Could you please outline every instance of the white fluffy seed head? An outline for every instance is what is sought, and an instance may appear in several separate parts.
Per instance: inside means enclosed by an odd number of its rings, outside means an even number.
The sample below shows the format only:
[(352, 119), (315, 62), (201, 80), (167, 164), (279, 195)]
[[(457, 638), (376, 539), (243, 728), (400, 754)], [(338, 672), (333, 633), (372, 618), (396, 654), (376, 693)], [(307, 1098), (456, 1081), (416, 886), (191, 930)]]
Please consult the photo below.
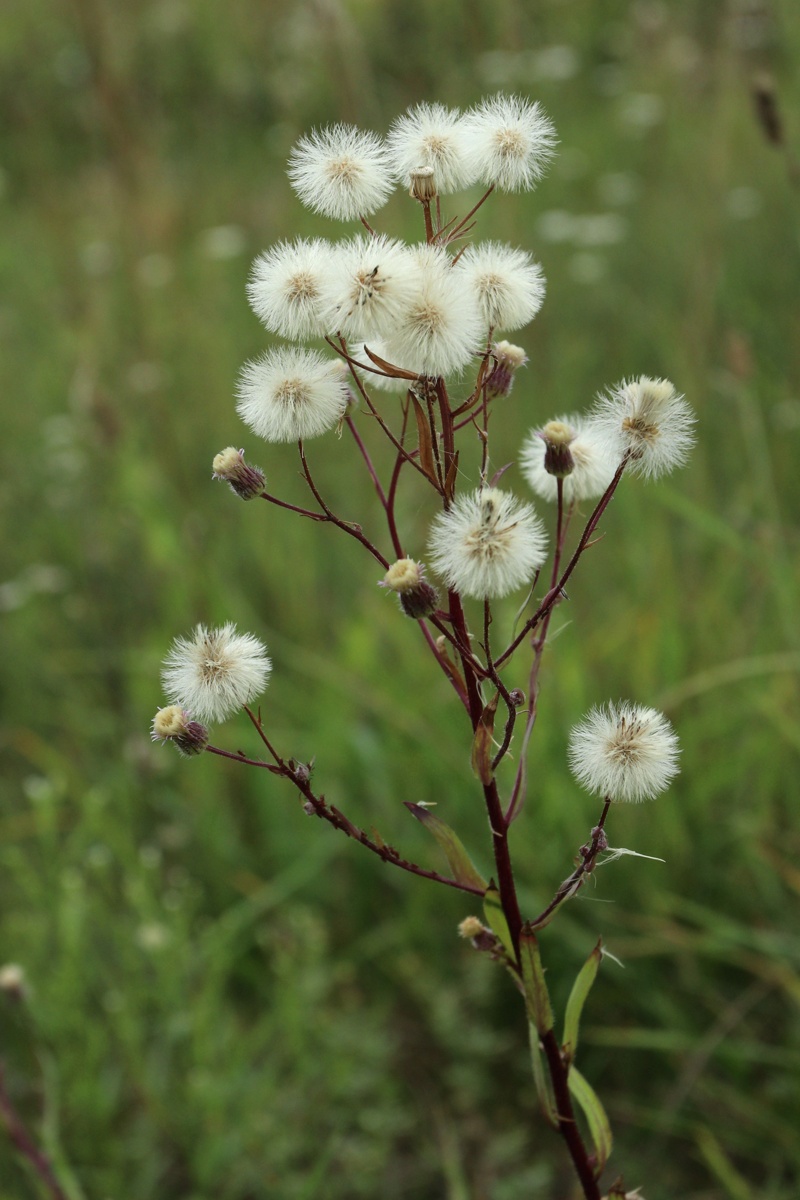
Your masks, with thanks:
[(571, 730), (568, 753), (570, 768), (577, 781), (591, 793), (616, 801), (635, 802), (653, 798), (665, 789), (679, 771), (678, 761), (680, 749), (677, 737), (665, 716), (654, 709), (622, 702), (591, 710), (580, 724)]
[(229, 623), (213, 630), (199, 624), (190, 638), (177, 637), (164, 662), (162, 679), (165, 692), (171, 701), (201, 720), (221, 721), (259, 695), (266, 687), (271, 669), (265, 646), (252, 634), (237, 634), (235, 624)]
[(610, 454), (620, 462), (627, 452), (630, 456), (628, 469), (647, 478), (655, 478), (684, 464), (695, 441), (694, 430), (695, 417), (691, 407), (668, 380), (642, 377), (622, 382), (600, 396), (590, 416), (599, 436), (606, 438)]
[(367, 340), (371, 337), (380, 338), (393, 328), (411, 301), (418, 284), (420, 269), (405, 244), (385, 236), (373, 237), (360, 236), (342, 244), (330, 265), (330, 269), (322, 290), (329, 329), (339, 333), (348, 340)]
[(476, 176), (483, 184), (507, 191), (531, 190), (539, 180), (553, 155), (557, 140), (552, 123), (537, 103), (531, 103), (523, 97), (499, 95), (484, 100), (468, 112), (464, 119), (470, 137), (470, 150), (476, 169)]
[(349, 397), (349, 393), (339, 360), (327, 359), (317, 352), (291, 348), (271, 350), (261, 358), (245, 364), (238, 383), (237, 410), (244, 421), (256, 434), (269, 442), (290, 442), (317, 436), (336, 426), (344, 414)]
[(545, 292), (545, 280), (541, 267), (524, 251), (495, 241), (469, 246), (459, 260), (456, 268), (475, 297), (485, 326), (510, 331), (519, 329), (530, 322), (542, 306)]
[(443, 376), (462, 368), (479, 349), (483, 328), (476, 299), (464, 286), (458, 271), (447, 252), (437, 246), (413, 246), (409, 251), (418, 268), (414, 289), (408, 303), (385, 339), (387, 360), (402, 368), (432, 377)]
[(393, 172), (405, 187), (411, 187), (412, 177), (418, 168), (431, 168), (433, 194), (446, 195), (467, 187), (476, 179), (477, 167), (470, 149), (469, 132), (458, 110), (450, 110), (439, 104), (422, 103), (411, 108), (394, 122), (387, 137), (387, 146)]
[(547, 543), (544, 527), (531, 506), (496, 488), (486, 488), (458, 498), (449, 510), (438, 515), (433, 524), (429, 541), (433, 565), (451, 589), (477, 599), (501, 597), (530, 582), (545, 560)]
[(338, 124), (301, 137), (292, 150), (289, 161), (288, 176), (295, 191), (302, 203), (314, 211), (338, 220), (353, 220), (374, 212), (384, 205), (394, 187), (386, 147), (377, 134), (361, 131), (353, 126)]
[[(563, 478), (563, 497), (565, 503), (599, 498), (610, 484), (619, 464), (619, 457), (610, 453), (607, 439), (599, 433), (593, 423), (575, 415), (557, 417), (554, 422), (564, 426), (568, 433), (567, 445), (572, 458), (572, 471)], [(531, 429), (521, 449), (519, 464), (525, 480), (537, 495), (548, 502), (557, 502), (557, 478), (547, 471), (545, 464), (547, 446), (540, 430)]]
[(281, 242), (255, 259), (247, 291), (250, 305), (267, 329), (291, 340), (301, 340), (325, 335), (332, 331), (323, 294), (335, 257), (334, 246), (322, 239), (298, 239), (292, 242)]

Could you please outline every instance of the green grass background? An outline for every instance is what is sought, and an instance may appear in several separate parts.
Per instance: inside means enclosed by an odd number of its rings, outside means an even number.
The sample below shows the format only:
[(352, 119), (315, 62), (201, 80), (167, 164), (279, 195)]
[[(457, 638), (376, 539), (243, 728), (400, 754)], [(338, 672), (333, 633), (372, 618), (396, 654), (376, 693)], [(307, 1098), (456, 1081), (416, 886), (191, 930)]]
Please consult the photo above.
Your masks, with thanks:
[[(596, 390), (632, 374), (668, 375), (698, 409), (699, 444), (688, 468), (658, 485), (626, 482), (556, 624), (567, 624), (548, 652), (527, 807), (512, 842), (526, 912), (546, 904), (597, 815), (564, 766), (567, 731), (590, 704), (622, 696), (664, 707), (682, 737), (683, 775), (656, 804), (613, 811), (611, 841), (667, 861), (625, 860), (608, 869), (541, 939), (557, 1003), (600, 933), (625, 967), (606, 961), (586, 1011), (581, 1066), (605, 1100), (616, 1131), (615, 1167), (650, 1200), (796, 1200), (800, 1175), (800, 1073), (798, 479), (800, 436), (798, 180), (790, 155), (765, 141), (750, 100), (754, 75), (771, 72), (797, 153), (800, 11), (792, 2), (691, 2), (337, 0), (51, 4), (28, 0), (0, 16), (2, 437), (0, 619), (3, 778), (0, 811), (0, 960), (23, 964), (31, 989), (24, 1006), (0, 996), (0, 1047), (14, 1101), (58, 1165), (71, 1200), (373, 1200), (563, 1200), (575, 1192), (560, 1144), (537, 1116), (520, 1002), (505, 976), (454, 937), (469, 902), (388, 868), (303, 813), (285, 786), (216, 758), (186, 762), (147, 739), (164, 650), (197, 621), (234, 621), (268, 641), (276, 667), (264, 709), (271, 736), (286, 754), (316, 759), (316, 781), (329, 798), (415, 858), (436, 866), (436, 850), (401, 802), (434, 799), (488, 871), (487, 831), (469, 769), (463, 719), (355, 542), (258, 503), (245, 506), (209, 477), (212, 454), (233, 442), (267, 470), (271, 490), (298, 501), (303, 495), (291, 449), (259, 446), (238, 421), (231, 401), (239, 365), (269, 343), (246, 303), (244, 285), (253, 255), (282, 237), (346, 231), (299, 208), (283, 172), (289, 146), (309, 127), (341, 119), (383, 131), (404, 107), (423, 98), (463, 106), (499, 88), (539, 98), (559, 129), (560, 155), (538, 191), (488, 204), (477, 232), (532, 248), (549, 279), (545, 309), (520, 338), (531, 359), (495, 426), (494, 462), (510, 461), (529, 425), (588, 404)], [(318, 480), (346, 517), (361, 516), (371, 497), (346, 440), (328, 437), (308, 446)], [(42, 1190), (0, 1135), (1, 1200), (39, 1200)], [(379, 217), (380, 227), (416, 238), (418, 213), (399, 194)], [(403, 510), (422, 550), (426, 513), (411, 488)], [(233, 721), (215, 739), (232, 748), (254, 740)]]

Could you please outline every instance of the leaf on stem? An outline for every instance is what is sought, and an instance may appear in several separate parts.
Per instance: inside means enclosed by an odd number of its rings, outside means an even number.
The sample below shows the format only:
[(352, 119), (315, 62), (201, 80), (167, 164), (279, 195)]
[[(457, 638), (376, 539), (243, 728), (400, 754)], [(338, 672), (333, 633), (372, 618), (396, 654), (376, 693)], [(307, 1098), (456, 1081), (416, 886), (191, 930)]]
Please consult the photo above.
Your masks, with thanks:
[(484, 911), (488, 924), (503, 946), (512, 962), (516, 962), (516, 954), (507, 921), (503, 910), (499, 891), (492, 881), (484, 894)]
[(364, 348), (366, 354), (375, 365), (392, 377), (406, 379), (412, 381), (416, 381), (419, 377), (417, 373), (403, 369), (395, 365), (388, 362), (371, 351), (369, 347), (365, 345)]
[(410, 802), (404, 802), (407, 808), (431, 833), (443, 850), (456, 882), (485, 891), (487, 884), (475, 867), (461, 841), (452, 829), (438, 817), (423, 806)]
[(455, 485), (458, 473), (458, 467), (459, 453), (457, 450), (454, 454), (447, 471), (444, 488), (445, 496), (448, 501), (453, 499), (455, 492)]
[(419, 401), (413, 392), (409, 390), (409, 395), (413, 403), (418, 432), (419, 452), (420, 465), (425, 473), (437, 489), (440, 487), (436, 473), (430, 425), (427, 417)]
[(566, 1007), (562, 1048), (565, 1060), (569, 1066), (573, 1061), (577, 1050), (580, 1019), (583, 1007), (597, 975), (602, 957), (602, 939), (600, 939), (575, 979)]
[(492, 700), (484, 708), (475, 730), (472, 747), (471, 762), (473, 771), (483, 785), (488, 786), (491, 782), (493, 777), (492, 762), (492, 744), (494, 721), (500, 694), (496, 692)]
[(540, 1043), (538, 1031), (533, 1021), (528, 1022), (532, 1070), (536, 1090), (541, 1109), (546, 1121), (556, 1130), (559, 1125), (557, 1111), (551, 1083), (544, 1066), (544, 1054)]
[(527, 1008), (529, 1020), (533, 1021), (540, 1036), (549, 1033), (553, 1027), (553, 1018), (549, 995), (540, 956), (538, 940), (533, 932), (524, 928), (520, 938), (520, 953)]
[(575, 1067), (571, 1065), (568, 1077), (568, 1086), (573, 1098), (582, 1110), (586, 1118), (598, 1161), (598, 1176), (604, 1168), (611, 1154), (613, 1146), (613, 1136), (607, 1115), (595, 1091)]

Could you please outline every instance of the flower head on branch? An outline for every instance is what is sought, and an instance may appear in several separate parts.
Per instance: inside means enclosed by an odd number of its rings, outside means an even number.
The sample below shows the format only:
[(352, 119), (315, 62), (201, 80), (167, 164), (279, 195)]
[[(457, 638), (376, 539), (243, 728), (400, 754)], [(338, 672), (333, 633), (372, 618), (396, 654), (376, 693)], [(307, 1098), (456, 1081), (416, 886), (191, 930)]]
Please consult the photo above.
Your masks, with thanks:
[[(228, 623), (221, 627), (210, 629), (198, 624), (191, 638), (177, 637), (165, 660), (162, 679), (165, 692), (172, 702), (203, 720), (216, 721), (223, 720), (258, 696), (266, 687), (271, 670), (271, 663), (264, 645), (252, 634), (237, 634), (235, 624)], [(176, 736), (162, 732), (166, 726), (161, 722), (162, 733), (157, 733), (155, 722), (152, 730), (156, 736)]]
[(545, 280), (541, 268), (527, 252), (495, 241), (468, 246), (460, 259), (458, 267), (467, 285), (476, 297), (483, 322), (490, 328), (512, 331), (527, 325), (541, 308), (545, 293)]
[(486, 185), (505, 191), (531, 190), (540, 179), (554, 153), (556, 143), (555, 128), (538, 103), (532, 103), (520, 97), (499, 94), (483, 101), (467, 113), (464, 120), (470, 138), (470, 153), (476, 165), (476, 177)]
[(412, 186), (412, 178), (420, 167), (432, 169), (433, 194), (444, 195), (459, 191), (473, 183), (477, 174), (477, 167), (470, 149), (470, 132), (460, 113), (438, 104), (419, 103), (394, 122), (387, 137), (387, 144), (393, 172), (406, 188)]
[(598, 434), (607, 439), (610, 451), (620, 461), (625, 454), (629, 454), (630, 470), (649, 478), (655, 478), (683, 465), (695, 441), (693, 428), (695, 417), (691, 407), (668, 380), (641, 376), (636, 379), (623, 381), (606, 394), (599, 396), (591, 417)]
[(336, 254), (334, 247), (324, 239), (314, 238), (279, 243), (255, 259), (247, 291), (251, 307), (268, 330), (292, 340), (301, 340), (325, 335), (331, 329), (322, 292)]
[(385, 143), (375, 134), (363, 132), (353, 126), (338, 124), (302, 137), (291, 151), (288, 173), (290, 181), (301, 202), (314, 211), (338, 220), (353, 220), (371, 214), (383, 206), (394, 187)]
[(237, 409), (244, 422), (259, 436), (269, 442), (290, 442), (317, 436), (335, 427), (344, 415), (349, 396), (341, 361), (328, 359), (315, 351), (293, 348), (282, 348), (267, 352), (264, 356), (245, 365), (239, 380)]
[(666, 788), (679, 771), (678, 761), (680, 750), (677, 737), (666, 717), (655, 709), (622, 702), (618, 704), (609, 703), (605, 708), (593, 708), (571, 732), (568, 753), (570, 769), (578, 782), (590, 792), (616, 801), (635, 802), (653, 798)]
[[(612, 455), (606, 439), (592, 422), (576, 416), (560, 416), (539, 429), (531, 430), (523, 444), (519, 460), (522, 473), (532, 490), (543, 499), (552, 502), (557, 500), (559, 475), (563, 482), (563, 496), (566, 503), (596, 498), (602, 495), (611, 481), (621, 458)], [(559, 462), (564, 464), (561, 470), (556, 468)]]
[(449, 510), (438, 515), (432, 527), (430, 541), (433, 564), (450, 588), (476, 599), (501, 598), (513, 590), (530, 582), (546, 558), (547, 539), (543, 524), (536, 515), (532, 506), (497, 488), (486, 488), (458, 498)]

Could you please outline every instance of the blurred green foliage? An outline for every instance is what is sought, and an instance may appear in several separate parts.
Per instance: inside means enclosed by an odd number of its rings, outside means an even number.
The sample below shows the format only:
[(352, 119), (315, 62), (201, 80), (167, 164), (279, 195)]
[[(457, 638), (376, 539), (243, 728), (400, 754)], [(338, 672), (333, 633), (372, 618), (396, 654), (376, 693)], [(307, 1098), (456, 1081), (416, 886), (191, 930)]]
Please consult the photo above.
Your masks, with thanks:
[[(317, 785), (356, 820), (427, 863), (437, 852), (401, 801), (432, 800), (488, 872), (487, 832), (470, 773), (464, 726), (450, 696), (354, 542), (261, 504), (243, 505), (209, 478), (212, 454), (240, 438), (278, 495), (303, 500), (294, 454), (245, 439), (231, 400), (238, 366), (268, 343), (244, 298), (250, 258), (280, 237), (341, 232), (298, 208), (283, 171), (290, 144), (309, 126), (343, 119), (383, 131), (405, 106), (424, 98), (463, 106), (498, 88), (539, 98), (559, 128), (560, 156), (536, 193), (488, 204), (477, 231), (532, 248), (548, 275), (548, 302), (523, 339), (531, 361), (495, 427), (494, 462), (510, 462), (530, 424), (587, 405), (596, 390), (639, 372), (671, 377), (699, 411), (699, 445), (688, 469), (655, 487), (627, 481), (554, 626), (531, 762), (531, 801), (515, 829), (514, 852), (526, 911), (546, 903), (597, 816), (564, 767), (567, 731), (591, 703), (622, 696), (664, 707), (683, 739), (683, 775), (656, 805), (614, 811), (610, 840), (667, 861), (621, 860), (542, 937), (549, 982), (560, 1006), (599, 932), (626, 968), (605, 961), (583, 1017), (580, 1066), (607, 1104), (617, 1137), (614, 1165), (651, 1200), (795, 1200), (800, 1172), (798, 858), (798, 453), (800, 446), (797, 117), (800, 10), (788, 0), (649, 2), (418, 0), (161, 0), (130, 5), (30, 0), (0, 15), (2, 364), (4, 470), (0, 645), (4, 766), (0, 815), (0, 960), (23, 964), (31, 989), (24, 1005), (0, 996), (0, 1047), (13, 1099), (62, 1172), (71, 1200), (397, 1198), (420, 1200), (561, 1200), (575, 1191), (560, 1145), (536, 1114), (520, 1001), (504, 976), (454, 938), (464, 899), (390, 870), (314, 821), (278, 783), (217, 759), (186, 762), (148, 742), (160, 661), (172, 637), (200, 621), (232, 620), (268, 641), (276, 669), (263, 709), (275, 744), (304, 761), (315, 755)], [(371, 497), (346, 441), (330, 437), (308, 446), (317, 479), (345, 516), (361, 516)], [(793, 150), (768, 144), (753, 112), (752, 79), (766, 70), (775, 81)], [(40, 1187), (0, 1136), (1, 1200), (38, 1200)], [(417, 237), (414, 207), (397, 195), (380, 226)], [(409, 488), (404, 512), (422, 547), (426, 516)], [(232, 723), (216, 740), (251, 747), (252, 732)]]

